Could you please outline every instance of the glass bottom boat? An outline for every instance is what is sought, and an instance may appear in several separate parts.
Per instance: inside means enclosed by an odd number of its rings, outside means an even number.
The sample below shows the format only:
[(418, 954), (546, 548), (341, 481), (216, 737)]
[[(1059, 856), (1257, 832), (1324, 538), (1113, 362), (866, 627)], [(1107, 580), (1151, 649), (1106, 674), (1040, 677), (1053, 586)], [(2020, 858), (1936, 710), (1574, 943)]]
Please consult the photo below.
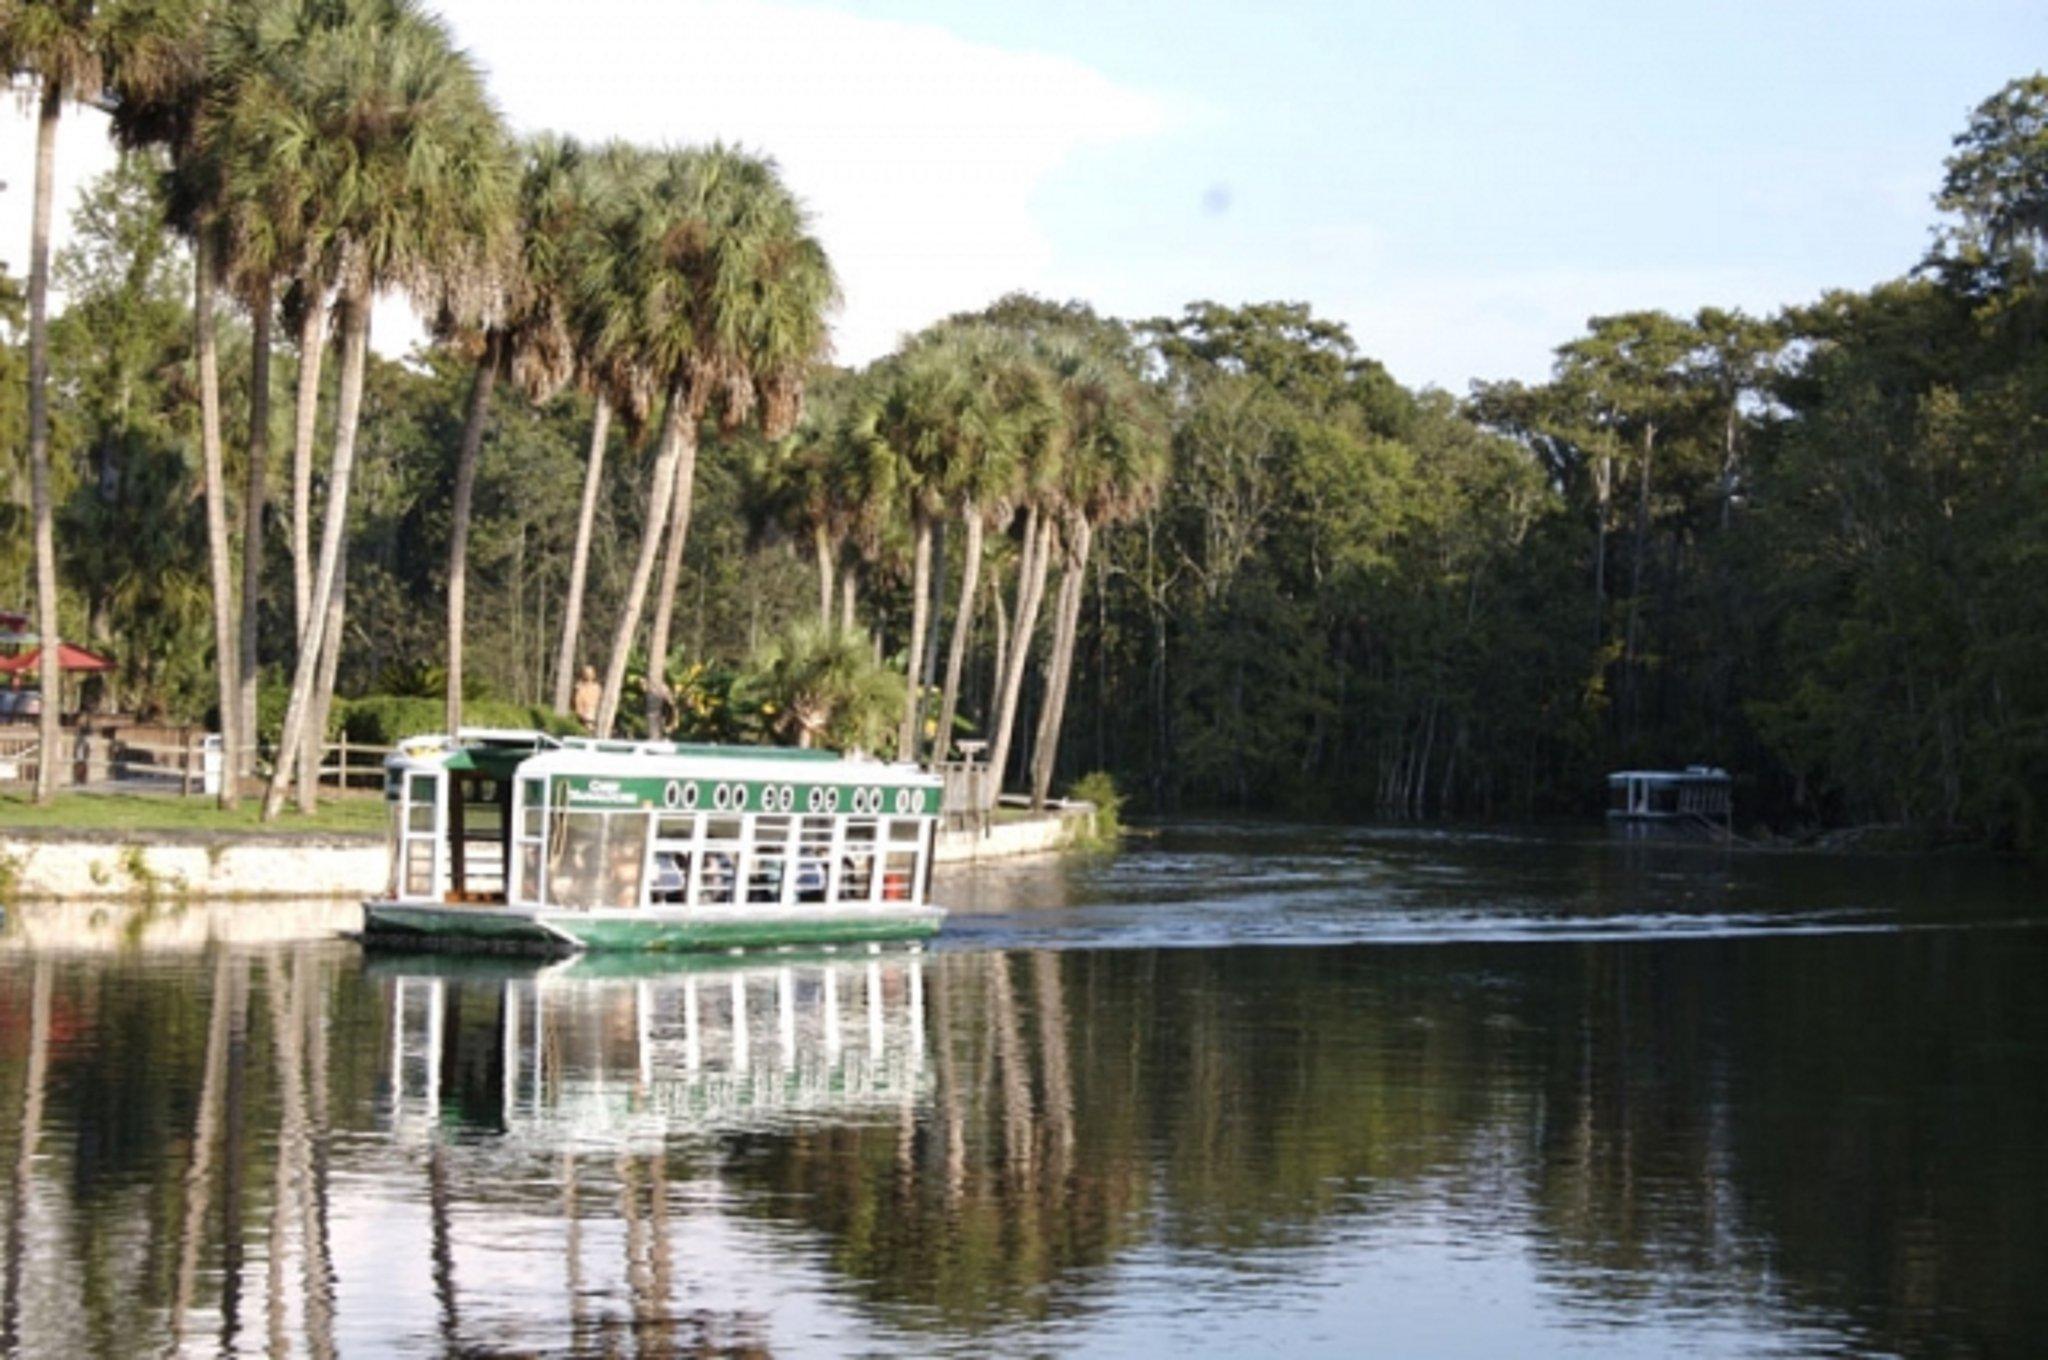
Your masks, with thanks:
[(927, 902), (941, 781), (912, 767), (805, 750), (557, 739), (536, 732), (465, 729), (458, 737), (411, 738), (386, 761), (385, 797), (390, 810), (390, 872), (385, 896), (365, 904), (365, 944), (389, 947), (562, 954), (593, 950), (677, 951), (830, 945), (920, 939), (936, 932), (945, 913)]

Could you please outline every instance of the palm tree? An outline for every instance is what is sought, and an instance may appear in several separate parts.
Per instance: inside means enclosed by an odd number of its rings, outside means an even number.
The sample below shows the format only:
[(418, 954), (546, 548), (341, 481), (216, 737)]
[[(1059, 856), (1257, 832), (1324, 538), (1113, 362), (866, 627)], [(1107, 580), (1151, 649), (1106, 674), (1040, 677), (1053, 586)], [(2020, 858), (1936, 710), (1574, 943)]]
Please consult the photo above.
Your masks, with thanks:
[(401, 286), (432, 315), (482, 316), (504, 257), (516, 176), (502, 126), (470, 58), (455, 48), (445, 27), (411, 0), (335, 0), (321, 7), (323, 22), (275, 50), (294, 59), (290, 68), (273, 68), (268, 85), (287, 97), (276, 118), (251, 120), (249, 153), (286, 156), (326, 170), (304, 182), (321, 195), (307, 215), (321, 224), (321, 253), (334, 261), (342, 351), (335, 439), (323, 531), (309, 607), (303, 623), (278, 758), (265, 798), (264, 818), (275, 819), (308, 738), (323, 648), (340, 644), (328, 610), (338, 586), (367, 350), (371, 301), (380, 287)]
[(608, 437), (614, 413), (623, 411), (630, 433), (644, 424), (652, 402), (647, 379), (621, 342), (630, 332), (631, 296), (606, 286), (621, 279), (621, 272), (604, 260), (604, 252), (622, 242), (627, 214), (623, 208), (649, 180), (658, 160), (654, 154), (624, 142), (611, 142), (583, 159), (580, 192), (584, 205), (581, 228), (573, 240), (574, 258), (567, 262), (569, 304), (579, 383), (593, 398), (593, 417), (555, 670), (553, 708), (568, 713), (580, 639), (589, 559)]
[(842, 466), (852, 455), (850, 437), (854, 378), (842, 370), (823, 370), (807, 392), (804, 416), (785, 447), (771, 449), (763, 463), (753, 471), (754, 494), (761, 512), (796, 537), (810, 543), (817, 566), (820, 622), (830, 626), (835, 615), (835, 578), (851, 532), (852, 508), (840, 496)]
[[(211, 71), (206, 52), (213, 7), (202, 0), (129, 0), (108, 7), (109, 30), (117, 55), (113, 125), (116, 138), (126, 146), (159, 145), (169, 150), (172, 166), (169, 218), (193, 243), (195, 356), (200, 410), (201, 455), (223, 757), (218, 803), (225, 810), (238, 803), (245, 734), (253, 739), (253, 689), (246, 694), (238, 676), (245, 657), (237, 642), (222, 432), (216, 305), (230, 248), (220, 209), (223, 197), (220, 167), (200, 135), (207, 106), (229, 89), (217, 73), (232, 79), (234, 68)], [(267, 386), (267, 326), (259, 319), (259, 352), (254, 364)]]
[(1058, 401), (1046, 369), (1026, 345), (999, 329), (980, 325), (967, 332), (962, 357), (968, 365), (967, 403), (957, 423), (957, 441), (947, 482), (951, 503), (966, 529), (962, 575), (936, 733), (935, 755), (942, 760), (949, 753), (969, 635), (972, 629), (987, 527), (1010, 519), (1027, 470), (1053, 466), (1051, 456), (1061, 436)]
[(278, 63), (271, 49), (298, 36), (310, 19), (299, 6), (277, 3), (213, 6), (204, 26), (205, 96), (198, 129), (201, 154), (210, 165), (226, 282), (252, 317), (247, 464), (242, 513), (243, 541), (239, 703), (244, 761), (253, 775), (256, 751), (264, 527), (269, 495), (272, 330), (281, 307), (297, 331), (299, 366), (294, 427), (292, 521), (295, 625), (301, 627), (310, 602), (309, 520), (313, 445), (325, 308), (318, 287), (307, 280), (309, 225), (303, 208), (312, 195), (305, 185), (282, 192), (276, 181), (304, 168), (289, 161), (249, 161), (235, 137), (242, 121), (267, 115), (280, 95), (265, 82)]
[(1077, 640), (1079, 615), (1091, 549), (1097, 530), (1141, 513), (1156, 497), (1165, 475), (1168, 443), (1164, 424), (1135, 370), (1071, 343), (1050, 352), (1068, 425), (1068, 454), (1058, 489), (1065, 520), (1063, 578), (1055, 615), (1052, 651), (1048, 657), (1046, 694), (1033, 749), (1032, 806), (1042, 808), (1050, 790)]
[(50, 476), (48, 391), (48, 292), (56, 135), (64, 102), (102, 97), (108, 72), (108, 36), (104, 13), (90, 0), (17, 0), (0, 11), (0, 68), (8, 77), (29, 76), (39, 89), (36, 156), (29, 274), (28, 441), (31, 487), (42, 703), (36, 797), (40, 804), (54, 799), (60, 737), (58, 597), (54, 541), (54, 509)]
[(600, 264), (599, 291), (630, 298), (621, 339), (664, 397), (664, 415), (642, 540), (612, 645), (597, 723), (599, 735), (610, 733), (656, 555), (666, 534), (668, 546), (650, 634), (648, 702), (650, 733), (659, 729), (672, 604), (689, 520), (699, 425), (714, 414), (728, 433), (754, 419), (771, 439), (783, 437), (799, 417), (805, 379), (829, 346), (825, 316), (837, 299), (836, 284), (822, 248), (808, 232), (807, 216), (767, 160), (719, 145), (669, 154), (624, 222), (625, 248)]
[(840, 749), (872, 749), (900, 703), (901, 678), (874, 660), (864, 636), (834, 627), (829, 623), (798, 620), (764, 643), (751, 662), (743, 683), (773, 716), (780, 735), (800, 747), (824, 746)]
[(857, 437), (896, 468), (895, 482), (908, 510), (913, 545), (911, 629), (905, 664), (906, 691), (897, 745), (898, 759), (915, 759), (922, 660), (928, 624), (933, 526), (946, 507), (950, 428), (969, 382), (963, 365), (938, 342), (919, 342), (884, 368), (856, 419)]
[(467, 549), (476, 466), (492, 392), (500, 375), (510, 376), (530, 402), (545, 402), (575, 375), (575, 359), (568, 303), (569, 272), (584, 205), (579, 192), (581, 149), (572, 139), (543, 135), (526, 144), (514, 226), (519, 252), (509, 259), (494, 322), (481, 328), (480, 349), (458, 452), (454, 483), (447, 586), (448, 626), (446, 681), (446, 726), (451, 736), (461, 728)]

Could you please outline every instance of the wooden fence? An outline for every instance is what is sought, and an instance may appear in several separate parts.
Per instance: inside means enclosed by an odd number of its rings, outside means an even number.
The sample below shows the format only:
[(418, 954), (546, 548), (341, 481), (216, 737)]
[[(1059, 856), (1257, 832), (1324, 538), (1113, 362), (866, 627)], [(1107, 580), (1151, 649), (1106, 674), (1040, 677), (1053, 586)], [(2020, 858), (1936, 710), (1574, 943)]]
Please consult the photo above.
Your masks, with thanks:
[[(89, 723), (65, 728), (58, 784), (95, 792), (157, 792), (191, 796), (205, 793), (209, 774), (218, 779), (221, 754), (201, 728)], [(384, 760), (394, 748), (350, 742), (345, 738), (322, 745), (317, 776), (319, 787), (343, 793), (374, 793), (382, 790)], [(0, 729), (0, 786), (33, 786), (43, 755), (34, 729)], [(270, 752), (261, 753), (267, 765)]]

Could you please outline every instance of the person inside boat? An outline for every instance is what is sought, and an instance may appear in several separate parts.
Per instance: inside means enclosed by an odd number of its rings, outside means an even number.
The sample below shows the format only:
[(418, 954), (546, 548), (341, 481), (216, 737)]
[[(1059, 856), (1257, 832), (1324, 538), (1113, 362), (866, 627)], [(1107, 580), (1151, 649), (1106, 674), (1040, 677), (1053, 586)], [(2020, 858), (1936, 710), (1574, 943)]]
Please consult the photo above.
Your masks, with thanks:
[(638, 889), (641, 866), (641, 847), (630, 838), (620, 837), (610, 846), (609, 887), (608, 903), (615, 906), (636, 905), (639, 899)]
[(686, 900), (690, 856), (684, 852), (662, 851), (655, 854), (653, 874), (649, 887), (649, 897), (654, 902), (664, 904), (683, 904)]
[(862, 900), (869, 896), (872, 879), (873, 859), (871, 853), (863, 851), (854, 851), (846, 854), (842, 862), (841, 899)]
[(733, 894), (734, 860), (730, 854), (722, 851), (710, 851), (705, 854), (699, 890), (699, 901), (703, 903), (730, 903)]

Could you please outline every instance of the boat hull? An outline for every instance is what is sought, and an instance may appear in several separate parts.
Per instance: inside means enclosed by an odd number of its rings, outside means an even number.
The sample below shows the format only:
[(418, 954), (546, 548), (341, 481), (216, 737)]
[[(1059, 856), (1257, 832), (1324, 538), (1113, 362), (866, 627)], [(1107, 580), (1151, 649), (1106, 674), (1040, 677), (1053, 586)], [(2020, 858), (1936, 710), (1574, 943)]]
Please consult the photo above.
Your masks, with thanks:
[(942, 908), (904, 904), (830, 910), (800, 907), (687, 911), (649, 909), (588, 911), (375, 900), (365, 904), (364, 944), (388, 948), (562, 955), (591, 951), (683, 952), (755, 948), (812, 947), (925, 939), (936, 932), (945, 914)]

